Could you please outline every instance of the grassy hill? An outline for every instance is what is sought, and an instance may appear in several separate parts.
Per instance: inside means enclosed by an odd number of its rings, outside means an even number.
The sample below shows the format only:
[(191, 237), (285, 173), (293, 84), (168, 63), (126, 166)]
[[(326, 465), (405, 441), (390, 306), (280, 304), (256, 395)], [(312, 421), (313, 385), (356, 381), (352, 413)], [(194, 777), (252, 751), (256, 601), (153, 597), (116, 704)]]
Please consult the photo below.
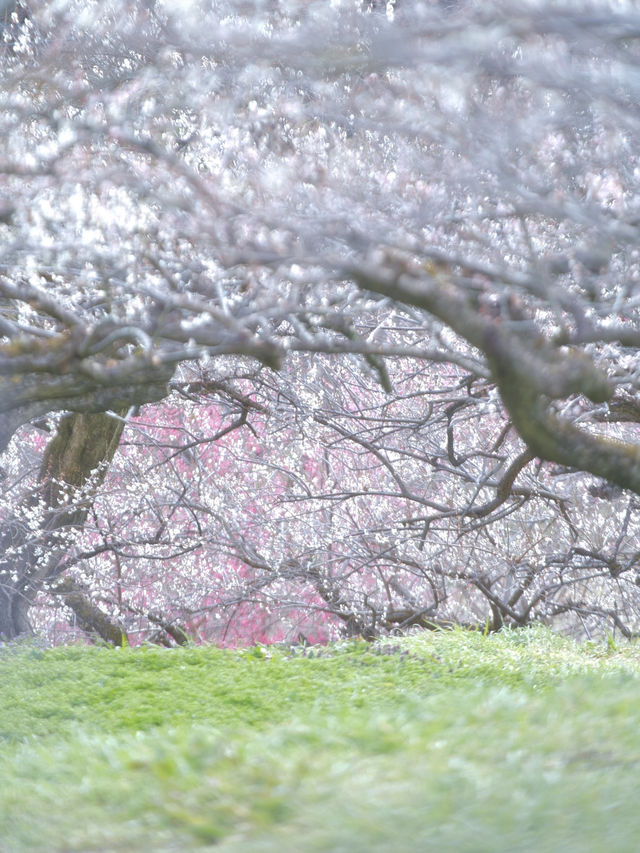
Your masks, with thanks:
[(579, 645), (539, 629), (483, 637), (465, 632), (427, 633), (370, 645), (358, 642), (301, 650), (258, 648), (237, 652), (209, 648), (143, 649), (0, 647), (0, 853), (95, 851), (157, 853), (214, 849), (223, 853), (335, 851), (446, 851), (482, 853), (525, 851), (637, 851), (640, 835), (637, 780), (640, 769), (640, 648), (634, 645)]

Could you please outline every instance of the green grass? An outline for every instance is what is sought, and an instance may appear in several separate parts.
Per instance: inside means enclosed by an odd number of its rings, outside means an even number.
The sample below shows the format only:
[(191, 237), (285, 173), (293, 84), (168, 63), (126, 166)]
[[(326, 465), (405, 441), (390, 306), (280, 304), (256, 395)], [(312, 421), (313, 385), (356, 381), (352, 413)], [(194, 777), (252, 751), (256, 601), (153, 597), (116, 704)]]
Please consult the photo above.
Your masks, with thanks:
[(636, 783), (640, 768), (640, 647), (633, 645), (578, 645), (539, 629), (484, 637), (466, 632), (426, 633), (369, 645), (354, 642), (293, 655), (284, 649), (258, 648), (236, 653), (212, 648), (118, 650), (76, 647), (46, 651), (30, 646), (0, 649), (0, 853), (95, 851), (193, 851), (211, 849), (225, 853), (336, 851), (448, 851), (476, 853), (503, 851), (636, 851), (640, 830)]

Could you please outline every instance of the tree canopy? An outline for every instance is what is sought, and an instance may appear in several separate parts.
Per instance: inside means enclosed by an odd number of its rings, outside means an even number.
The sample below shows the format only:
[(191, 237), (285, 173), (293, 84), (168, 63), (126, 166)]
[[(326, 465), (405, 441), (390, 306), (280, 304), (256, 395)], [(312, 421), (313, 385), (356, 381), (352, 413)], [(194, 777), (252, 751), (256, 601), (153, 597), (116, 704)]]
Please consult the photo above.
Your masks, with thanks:
[(0, 440), (6, 489), (0, 570), (0, 633), (10, 637), (27, 629), (33, 602), (67, 601), (82, 626), (97, 633), (100, 614), (125, 627), (136, 616), (179, 642), (202, 614), (255, 621), (255, 610), (314, 631), (314, 612), (361, 635), (443, 620), (521, 625), (540, 618), (586, 628), (604, 620), (629, 635), (637, 631), (637, 497), (640, 493), (638, 251), (640, 165), (633, 141), (640, 121), (640, 12), (622, 2), (403, 2), (380, 4), (249, 0), (199, 2), (40, 2), (5, 5), (0, 86)]

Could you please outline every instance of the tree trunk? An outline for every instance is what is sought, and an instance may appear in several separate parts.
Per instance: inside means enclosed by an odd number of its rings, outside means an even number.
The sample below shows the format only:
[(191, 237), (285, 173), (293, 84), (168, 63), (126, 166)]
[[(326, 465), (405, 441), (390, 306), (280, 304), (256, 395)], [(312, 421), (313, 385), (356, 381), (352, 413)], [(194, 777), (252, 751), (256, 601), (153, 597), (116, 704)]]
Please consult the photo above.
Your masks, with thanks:
[[(39, 473), (37, 489), (26, 498), (14, 517), (0, 524), (0, 638), (10, 640), (31, 631), (28, 613), (37, 595), (59, 577), (63, 558), (76, 535), (82, 529), (98, 488), (103, 481), (122, 434), (125, 421), (102, 414), (75, 414), (63, 418), (54, 437), (46, 448)], [(40, 520), (36, 530), (29, 522), (34, 516)], [(100, 629), (95, 624), (92, 628), (100, 635)]]
[(98, 638), (115, 646), (127, 645), (127, 636), (123, 629), (93, 602), (85, 589), (69, 578), (65, 578), (56, 587), (53, 592), (64, 597), (65, 604), (74, 611), (78, 626), (91, 637)]

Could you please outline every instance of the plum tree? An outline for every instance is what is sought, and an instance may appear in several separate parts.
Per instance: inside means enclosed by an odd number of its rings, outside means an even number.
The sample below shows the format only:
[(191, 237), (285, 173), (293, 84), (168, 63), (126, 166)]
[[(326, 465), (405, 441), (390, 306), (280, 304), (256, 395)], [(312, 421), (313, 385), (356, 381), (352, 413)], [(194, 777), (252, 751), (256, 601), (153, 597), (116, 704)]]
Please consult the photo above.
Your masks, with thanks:
[[(446, 620), (521, 625), (538, 618), (590, 632), (604, 622), (630, 636), (637, 630), (638, 362), (638, 165), (633, 143), (638, 124), (638, 12), (612, 0), (581, 9), (553, 2), (405, 2), (380, 14), (350, 0), (135, 3), (126, 0), (39, 2), (5, 7), (0, 85), (0, 446), (5, 485), (0, 572), (0, 634), (12, 638), (28, 628), (30, 607), (66, 599), (83, 626), (106, 632), (159, 630), (174, 641), (198, 624), (204, 636), (230, 637), (235, 612), (264, 634), (342, 629), (366, 635)], [(90, 454), (62, 437), (89, 425), (97, 437)]]

